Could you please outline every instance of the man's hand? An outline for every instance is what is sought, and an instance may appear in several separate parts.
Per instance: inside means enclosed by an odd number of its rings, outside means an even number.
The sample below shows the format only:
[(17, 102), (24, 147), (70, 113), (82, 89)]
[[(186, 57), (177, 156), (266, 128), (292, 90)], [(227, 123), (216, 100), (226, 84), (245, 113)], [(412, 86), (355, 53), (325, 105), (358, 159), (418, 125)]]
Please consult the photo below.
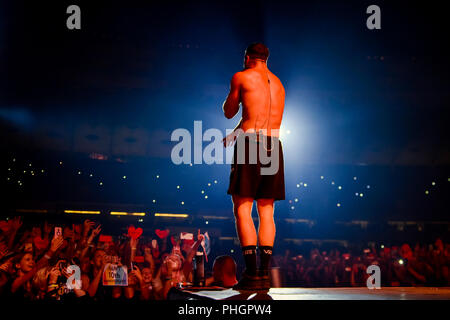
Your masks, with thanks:
[(237, 137), (235, 132), (232, 132), (223, 139), (223, 144), (225, 148), (233, 145)]

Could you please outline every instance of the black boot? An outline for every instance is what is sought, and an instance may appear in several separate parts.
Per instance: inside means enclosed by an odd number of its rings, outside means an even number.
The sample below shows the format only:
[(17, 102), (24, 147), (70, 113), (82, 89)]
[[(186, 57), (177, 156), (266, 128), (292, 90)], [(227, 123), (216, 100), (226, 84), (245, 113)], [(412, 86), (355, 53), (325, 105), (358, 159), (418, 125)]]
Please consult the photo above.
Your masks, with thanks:
[(244, 271), (241, 278), (238, 283), (234, 286), (233, 285), (233, 289), (240, 290), (263, 290), (262, 285), (261, 277), (258, 275), (252, 275), (250, 274), (246, 271)]

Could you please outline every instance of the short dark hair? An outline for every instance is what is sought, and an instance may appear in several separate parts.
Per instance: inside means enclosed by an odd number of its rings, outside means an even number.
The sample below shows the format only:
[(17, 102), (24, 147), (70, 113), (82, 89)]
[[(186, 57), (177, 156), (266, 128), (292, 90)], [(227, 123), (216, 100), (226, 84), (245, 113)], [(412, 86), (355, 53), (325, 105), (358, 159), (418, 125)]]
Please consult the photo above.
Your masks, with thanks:
[[(218, 256), (215, 260), (213, 266), (213, 273), (215, 277), (219, 277), (223, 278), (223, 275), (234, 276), (236, 276), (236, 264), (234, 260), (231, 256), (227, 255), (221, 255), (223, 256)], [(217, 280), (223, 280), (221, 279), (214, 279)]]
[(260, 43), (252, 43), (252, 44), (248, 46), (245, 52), (245, 55), (247, 55), (252, 59), (261, 59), (265, 61), (268, 59), (269, 55), (269, 50), (264, 44)]

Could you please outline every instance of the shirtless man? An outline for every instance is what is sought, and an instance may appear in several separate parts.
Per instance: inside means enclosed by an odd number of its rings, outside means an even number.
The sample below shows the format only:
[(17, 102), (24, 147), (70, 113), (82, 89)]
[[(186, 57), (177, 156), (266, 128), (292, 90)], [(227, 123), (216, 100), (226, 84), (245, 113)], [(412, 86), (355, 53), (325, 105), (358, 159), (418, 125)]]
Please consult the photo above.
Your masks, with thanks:
[[(223, 105), (224, 114), (229, 119), (233, 118), (239, 111), (240, 103), (242, 103), (242, 118), (234, 132), (224, 139), (225, 146), (230, 146), (238, 138), (234, 152), (234, 160), (231, 168), (230, 183), (227, 193), (232, 195), (233, 207), (236, 223), (237, 232), (241, 245), (246, 267), (241, 280), (235, 287), (243, 289), (270, 289), (269, 272), (269, 267), (275, 236), (274, 209), (274, 200), (285, 200), (283, 156), (279, 134), (285, 102), (285, 90), (280, 80), (267, 68), (268, 48), (259, 42), (249, 46), (245, 51), (244, 70), (234, 74), (231, 81), (231, 88), (227, 98)], [(275, 174), (269, 175), (261, 175), (261, 169), (264, 165), (258, 157), (257, 163), (248, 162), (248, 158), (244, 164), (236, 163), (237, 148), (241, 136), (251, 136), (245, 138), (245, 151), (249, 151), (249, 144), (254, 143), (258, 144), (258, 150), (261, 143), (269, 143), (264, 147), (269, 153), (273, 150), (278, 151), (278, 166)], [(259, 219), (259, 229), (257, 234), (252, 218), (253, 200), (256, 200)], [(260, 268), (257, 268), (256, 246), (259, 242), (260, 258)], [(246, 132), (240, 135), (236, 132)]]

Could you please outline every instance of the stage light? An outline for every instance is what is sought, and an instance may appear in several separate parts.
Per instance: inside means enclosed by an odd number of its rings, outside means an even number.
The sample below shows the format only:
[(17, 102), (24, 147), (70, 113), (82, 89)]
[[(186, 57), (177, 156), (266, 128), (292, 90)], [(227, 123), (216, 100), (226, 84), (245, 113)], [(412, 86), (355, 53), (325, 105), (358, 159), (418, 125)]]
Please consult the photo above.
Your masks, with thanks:
[(403, 265), (404, 263), (405, 262), (401, 259), (398, 260), (400, 261), (398, 261), (400, 265)]
[(357, 178), (356, 175), (355, 177), (354, 175), (353, 180), (355, 180), (356, 182)]
[(181, 201), (181, 205), (184, 205), (184, 201)]
[(155, 203), (156, 203), (156, 200), (154, 198), (152, 202)]
[(203, 195), (205, 191), (203, 190), (201, 190), (201, 192)]
[(295, 198), (294, 201), (297, 202), (298, 202), (298, 198)]
[(64, 163), (61, 161), (58, 163), (61, 165)]
[(338, 189), (341, 190), (342, 188), (342, 186), (338, 186)]
[(208, 183), (208, 186), (211, 186), (211, 183)]
[(137, 216), (144, 216), (147, 214), (144, 212), (118, 212), (112, 211), (111, 210), (110, 215), (120, 215)]
[(384, 245), (381, 245), (381, 248), (384, 249)]
[(144, 220), (142, 218), (137, 221), (142, 222), (144, 221)]
[(179, 189), (180, 189), (180, 186), (178, 184), (176, 188)]
[(324, 176), (321, 176), (320, 179), (324, 179)]
[(156, 175), (156, 178), (159, 179), (159, 175)]
[(94, 211), (78, 210), (64, 210), (65, 213), (69, 213), (82, 214), (99, 214), (102, 212), (98, 211)]
[(295, 185), (297, 186), (298, 189), (300, 186), (300, 184)]
[(427, 191), (426, 189), (425, 194), (427, 194), (428, 196), (429, 192), (428, 189)]
[(433, 187), (435, 184), (434, 180), (432, 183)]
[(208, 199), (208, 196), (206, 194), (204, 198), (207, 199)]
[(358, 194), (360, 193), (355, 193), (356, 196), (360, 195)]
[(123, 175), (123, 179), (126, 179), (128, 177), (124, 176)]
[(99, 185), (102, 186), (103, 184), (103, 182), (100, 182)]
[(307, 187), (307, 184), (305, 183), (302, 185), (305, 187)]
[(41, 172), (44, 173), (44, 170), (42, 168)]
[(340, 207), (342, 205), (339, 203), (337, 203), (337, 207)]
[(78, 175), (81, 175), (81, 171), (78, 171)]
[(291, 206), (291, 210), (294, 210), (296, 208), (293, 206)]
[(233, 253), (234, 253), (234, 249), (231, 249), (230, 252)]
[(33, 165), (30, 163), (29, 166), (30, 167)]
[(360, 193), (360, 197), (363, 197), (363, 193)]
[(154, 216), (157, 217), (165, 217), (182, 218), (186, 218), (190, 215), (186, 214), (180, 214), (164, 213), (155, 213)]
[(370, 189), (370, 185), (367, 185), (366, 188), (369, 189)]
[(214, 183), (217, 184), (217, 180), (214, 180)]
[(209, 224), (209, 222), (207, 221), (205, 221), (205, 224)]
[(330, 183), (333, 185), (336, 183), (333, 181)]
[(128, 213), (126, 212), (110, 212), (110, 215), (128, 215)]
[(93, 174), (88, 175), (91, 177), (93, 177)]

